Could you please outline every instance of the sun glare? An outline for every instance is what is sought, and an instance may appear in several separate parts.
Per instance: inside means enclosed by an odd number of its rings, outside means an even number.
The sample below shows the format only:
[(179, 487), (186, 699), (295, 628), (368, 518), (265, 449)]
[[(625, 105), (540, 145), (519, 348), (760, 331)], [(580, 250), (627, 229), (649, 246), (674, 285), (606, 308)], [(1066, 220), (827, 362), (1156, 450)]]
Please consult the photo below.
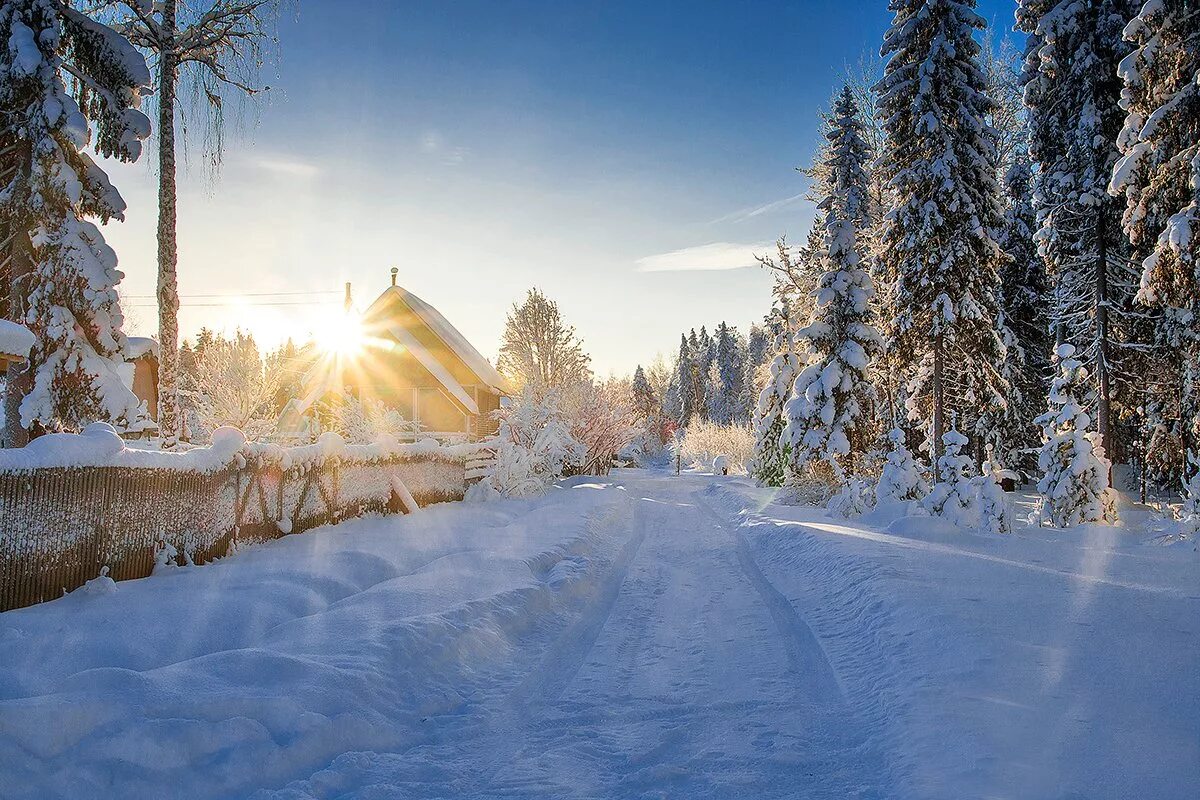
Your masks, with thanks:
[(357, 317), (347, 314), (340, 314), (327, 320), (316, 333), (316, 339), (321, 349), (329, 354), (346, 357), (352, 356), (361, 352), (364, 346), (365, 338), (361, 323)]

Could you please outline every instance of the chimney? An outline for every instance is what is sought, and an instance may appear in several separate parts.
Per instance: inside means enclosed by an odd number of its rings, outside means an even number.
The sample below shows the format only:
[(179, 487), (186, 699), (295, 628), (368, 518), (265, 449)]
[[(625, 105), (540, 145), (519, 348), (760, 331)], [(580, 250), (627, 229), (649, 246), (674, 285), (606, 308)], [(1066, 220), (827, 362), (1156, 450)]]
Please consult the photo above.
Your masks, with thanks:
[(391, 284), (393, 287), (396, 286), (398, 270), (397, 266), (390, 269), (391, 280)]
[(350, 311), (352, 305), (351, 288), (351, 283), (346, 281), (345, 285), (344, 308), (346, 312)]

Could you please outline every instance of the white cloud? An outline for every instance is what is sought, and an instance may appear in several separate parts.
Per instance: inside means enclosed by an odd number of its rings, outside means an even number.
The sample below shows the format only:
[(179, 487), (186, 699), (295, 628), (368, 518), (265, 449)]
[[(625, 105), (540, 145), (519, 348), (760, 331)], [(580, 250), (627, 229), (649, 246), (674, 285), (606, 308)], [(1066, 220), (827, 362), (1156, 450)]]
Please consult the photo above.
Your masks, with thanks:
[(769, 253), (773, 245), (769, 243), (759, 243), (743, 244), (724, 242), (717, 242), (639, 258), (636, 263), (639, 271), (646, 272), (673, 271), (701, 271), (732, 270), (756, 266), (757, 262), (753, 255)]
[(437, 130), (428, 130), (421, 136), (420, 147), (421, 151), (437, 160), (445, 166), (459, 166), (471, 155), (470, 147), (456, 146), (449, 144)]
[(728, 222), (740, 223), (791, 205), (806, 198), (808, 192), (803, 192), (795, 195), (757, 206), (740, 209), (720, 217), (709, 222), (710, 225)]
[(254, 158), (251, 162), (254, 167), (277, 174), (295, 177), (308, 178), (314, 177), (321, 172), (318, 166), (301, 161), (279, 158), (260, 157)]

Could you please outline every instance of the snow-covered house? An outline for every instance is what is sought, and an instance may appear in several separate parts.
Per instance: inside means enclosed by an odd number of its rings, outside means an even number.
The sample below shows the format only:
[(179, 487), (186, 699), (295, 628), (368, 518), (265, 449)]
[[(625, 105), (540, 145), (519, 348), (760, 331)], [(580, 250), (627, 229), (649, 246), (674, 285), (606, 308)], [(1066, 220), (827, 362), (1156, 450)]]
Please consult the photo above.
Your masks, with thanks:
[(309, 416), (323, 398), (346, 391), (360, 398), (380, 402), (413, 423), (418, 436), (477, 439), (493, 436), (499, 425), (493, 417), (509, 385), (488, 360), (435, 308), (397, 284), (394, 269), (391, 284), (363, 313), (354, 337), (364, 344), (352, 354), (318, 360), (304, 376), (304, 395), (293, 399), (286, 406), (278, 422), (276, 436), (287, 439), (302, 438), (312, 432)]
[(493, 366), (438, 310), (396, 283), (396, 274), (393, 270), (392, 283), (364, 312), (362, 326), (369, 345), (359, 367), (347, 376), (347, 384), (356, 394), (378, 398), (418, 425), (420, 430), (435, 433), (464, 434), (471, 438), (481, 438), (493, 434), (497, 428), (491, 414), (500, 407), (500, 400), (508, 391), (508, 384)]
[(127, 377), (127, 383), (138, 399), (145, 403), (151, 420), (157, 422), (159, 344), (154, 339), (143, 337), (128, 337), (125, 358), (126, 364), (133, 366), (132, 374)]
[(0, 319), (0, 368), (5, 368), (8, 364), (23, 361), (27, 359), (34, 343), (33, 334), (24, 326), (8, 320)]

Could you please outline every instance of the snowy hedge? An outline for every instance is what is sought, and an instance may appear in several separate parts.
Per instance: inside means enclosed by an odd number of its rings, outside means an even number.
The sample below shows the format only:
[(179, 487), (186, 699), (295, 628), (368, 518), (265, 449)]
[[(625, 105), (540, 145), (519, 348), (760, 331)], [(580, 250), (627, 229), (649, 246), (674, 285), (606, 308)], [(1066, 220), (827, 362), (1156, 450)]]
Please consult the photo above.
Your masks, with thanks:
[(228, 427), (214, 432), (213, 445), (175, 454), (131, 449), (106, 425), (97, 423), (80, 434), (55, 434), (39, 438), (25, 448), (0, 451), (0, 610), (53, 598), (95, 577), (106, 565), (115, 580), (145, 576), (153, 570), (158, 551), (176, 554), (175, 562), (198, 563), (224, 556), (246, 544), (260, 542), (360, 514), (399, 512), (406, 492), (420, 505), (462, 499), (466, 488), (465, 464), (480, 450), (476, 445), (444, 446), (432, 441), (404, 444), (386, 436), (369, 445), (346, 445), (336, 434), (325, 434), (316, 444), (290, 448), (246, 442), (241, 433)]

